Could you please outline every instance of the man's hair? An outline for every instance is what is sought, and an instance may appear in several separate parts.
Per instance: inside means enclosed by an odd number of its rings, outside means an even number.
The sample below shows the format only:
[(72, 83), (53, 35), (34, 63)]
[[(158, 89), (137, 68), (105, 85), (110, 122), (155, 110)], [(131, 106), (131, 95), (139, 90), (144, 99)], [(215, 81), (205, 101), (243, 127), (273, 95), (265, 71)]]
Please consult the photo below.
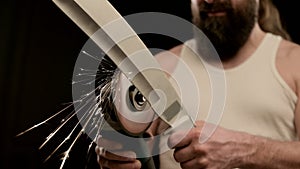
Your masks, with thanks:
[(282, 24), (282, 20), (281, 20), (279, 12), (277, 8), (273, 3), (272, 0), (260, 0), (259, 7), (259, 13), (258, 22), (262, 30), (278, 35), (282, 36), (284, 39), (291, 40), (291, 38), (287, 31), (285, 29)]

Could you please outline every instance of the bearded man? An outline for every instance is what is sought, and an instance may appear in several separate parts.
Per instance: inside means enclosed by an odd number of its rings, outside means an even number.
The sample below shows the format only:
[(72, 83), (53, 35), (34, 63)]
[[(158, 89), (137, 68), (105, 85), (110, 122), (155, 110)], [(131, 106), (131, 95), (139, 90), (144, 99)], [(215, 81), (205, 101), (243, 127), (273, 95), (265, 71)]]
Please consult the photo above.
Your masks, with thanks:
[[(202, 129), (205, 123), (205, 112), (201, 112), (195, 127), (189, 131), (183, 138), (180, 132), (172, 134), (168, 140), (168, 145), (174, 149), (160, 155), (160, 168), (165, 169), (169, 168), (200, 169), (264, 168), (273, 169), (295, 169), (300, 168), (300, 144), (299, 140), (300, 134), (300, 102), (298, 98), (300, 93), (300, 47), (296, 44), (291, 42), (287, 33), (283, 30), (278, 17), (278, 12), (269, 0), (193, 0), (191, 4), (193, 15), (193, 22), (208, 38), (216, 49), (222, 63), (227, 81), (226, 98), (223, 115), (218, 126), (205, 142), (199, 141), (203, 135)], [(184, 44), (170, 50), (186, 62), (197, 77), (199, 83), (205, 83), (205, 69), (201, 63), (190, 57), (190, 47), (196, 50), (202, 45), (196, 34), (194, 39), (188, 41)], [(109, 153), (101, 153), (97, 146), (98, 162), (102, 168), (141, 168), (140, 162), (133, 158), (123, 158), (114, 156)], [(170, 64), (163, 54), (157, 56), (159, 62), (167, 68), (174, 69), (174, 65)], [(155, 122), (147, 131), (154, 136), (160, 122)], [(210, 102), (199, 103), (202, 110), (209, 110)], [(210, 93), (201, 92), (201, 97), (210, 100)], [(210, 86), (200, 85), (200, 91), (209, 91)], [(203, 58), (210, 63), (214, 61), (210, 58)]]

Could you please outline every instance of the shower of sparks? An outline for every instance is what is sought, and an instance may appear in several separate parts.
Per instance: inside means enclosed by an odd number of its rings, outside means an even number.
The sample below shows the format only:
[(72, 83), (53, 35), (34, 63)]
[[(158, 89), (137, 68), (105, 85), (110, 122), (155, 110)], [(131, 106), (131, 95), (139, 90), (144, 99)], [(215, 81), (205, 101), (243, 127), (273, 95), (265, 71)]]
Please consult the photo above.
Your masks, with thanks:
[(49, 121), (63, 112), (67, 109), (71, 107), (72, 106), (74, 105), (71, 103), (69, 105), (64, 108), (60, 111), (56, 113), (47, 119), (39, 123), (24, 131), (16, 135), (16, 137), (18, 137), (38, 127), (42, 125), (43, 124), (47, 123)]
[[(72, 107), (74, 108), (71, 113), (62, 119), (60, 119), (60, 123), (58, 127), (47, 136), (44, 142), (40, 145), (39, 150), (43, 149), (46, 144), (57, 136), (57, 133), (62, 130), (69, 125), (71, 119), (78, 118), (78, 120), (71, 130), (64, 138), (49, 154), (43, 162), (46, 162), (53, 157), (56, 152), (61, 149), (64, 144), (71, 140), (71, 144), (66, 151), (64, 150), (61, 164), (59, 169), (62, 169), (70, 155), (70, 153), (75, 144), (79, 144), (78, 139), (85, 134), (92, 136), (91, 141), (88, 147), (87, 156), (91, 151), (92, 145), (101, 134), (102, 128), (105, 122), (104, 118), (108, 113), (105, 109), (107, 105), (107, 100), (112, 98), (112, 90), (114, 90), (114, 85), (116, 80), (116, 76), (114, 76), (116, 71), (116, 66), (106, 57), (99, 59), (85, 51), (82, 51), (82, 53), (91, 58), (99, 62), (99, 68), (96, 70), (87, 69), (83, 68), (79, 68), (80, 73), (75, 76), (80, 78), (72, 82), (72, 85), (95, 85), (92, 91), (87, 91), (85, 94), (81, 95), (80, 99), (69, 104), (63, 109), (47, 119), (20, 133), (16, 136), (18, 137), (44, 124), (53, 119), (64, 112), (68, 109)], [(80, 131), (76, 130), (78, 127), (82, 127)], [(82, 113), (82, 116), (78, 117), (77, 114)]]

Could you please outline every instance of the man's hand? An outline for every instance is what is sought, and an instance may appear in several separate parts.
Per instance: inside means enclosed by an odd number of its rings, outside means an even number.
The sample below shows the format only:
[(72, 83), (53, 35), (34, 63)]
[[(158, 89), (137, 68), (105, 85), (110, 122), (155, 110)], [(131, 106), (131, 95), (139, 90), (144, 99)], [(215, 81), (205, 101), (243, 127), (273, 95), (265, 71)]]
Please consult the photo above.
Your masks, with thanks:
[(136, 159), (136, 155), (134, 152), (130, 151), (122, 151), (123, 146), (119, 143), (117, 143), (113, 141), (102, 138), (98, 138), (97, 143), (95, 150), (96, 151), (98, 164), (99, 164), (101, 169), (140, 169), (141, 167), (141, 162)]
[[(237, 132), (218, 127), (216, 129), (211, 136), (204, 131), (202, 131), (204, 125), (212, 125), (202, 122), (204, 121), (197, 121), (197, 127), (192, 129), (188, 133), (185, 137), (182, 136), (185, 132), (180, 133), (180, 132), (172, 134), (169, 139), (169, 147), (175, 148), (174, 157), (176, 161), (180, 163), (181, 167), (184, 169), (197, 169), (201, 168), (210, 169), (231, 169), (236, 167), (240, 167), (243, 159), (256, 153), (257, 151), (256, 147), (250, 146), (247, 141), (251, 136), (245, 133)], [(178, 138), (183, 138), (182, 140), (178, 140)], [(201, 141), (206, 140), (205, 143)]]

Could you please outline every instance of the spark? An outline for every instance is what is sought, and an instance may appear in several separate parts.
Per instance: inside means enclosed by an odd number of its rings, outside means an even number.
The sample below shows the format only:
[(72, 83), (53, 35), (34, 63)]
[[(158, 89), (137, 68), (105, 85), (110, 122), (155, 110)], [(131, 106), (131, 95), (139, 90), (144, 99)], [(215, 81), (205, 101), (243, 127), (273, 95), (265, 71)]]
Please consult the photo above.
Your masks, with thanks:
[(16, 135), (16, 137), (18, 137), (38, 127), (42, 125), (43, 124), (47, 123), (47, 122), (60, 114), (73, 105), (74, 104), (71, 104), (67, 106), (60, 111), (56, 113), (50, 117), (43, 121), (37, 124), (32, 127), (31, 127), (28, 129)]
[(69, 159), (69, 154), (73, 147), (77, 141), (78, 139), (84, 131), (82, 130), (81, 130), (72, 143), (68, 149), (64, 154), (65, 154), (62, 160), (62, 162), (60, 166), (60, 169), (63, 169), (65, 163), (67, 159), (68, 157)]
[(93, 69), (80, 68), (78, 69), (82, 70), (80, 71), (91, 72), (97, 73), (98, 71), (98, 69), (92, 70)]
[(65, 142), (69, 140), (71, 136), (74, 132), (77, 127), (80, 123), (78, 122), (74, 127), (72, 131), (71, 131), (67, 137), (65, 137), (65, 138), (52, 152), (44, 161), (44, 163), (48, 161), (52, 156)]
[[(70, 156), (70, 153), (75, 144), (80, 144), (78, 141), (79, 139), (84, 133), (90, 136), (91, 140), (88, 146), (87, 155), (90, 153), (92, 147), (96, 141), (97, 137), (101, 137), (101, 132), (103, 129), (103, 127), (106, 122), (104, 117), (108, 115), (109, 111), (105, 111), (106, 106), (112, 106), (107, 104), (107, 100), (111, 99), (112, 95), (112, 90), (114, 90), (115, 78), (116, 70), (116, 66), (107, 58), (98, 59), (98, 58), (90, 54), (86, 51), (82, 51), (82, 53), (89, 57), (93, 58), (94, 60), (99, 61), (99, 68), (96, 70), (82, 68), (79, 68), (80, 72), (75, 76), (79, 79), (72, 81), (72, 85), (93, 85), (94, 81), (96, 85), (93, 90), (86, 92), (80, 96), (78, 100), (68, 103), (68, 105), (61, 110), (45, 120), (16, 135), (16, 137), (19, 137), (34, 129), (47, 123), (54, 118), (58, 118), (61, 113), (68, 111), (66, 110), (72, 107), (74, 109), (64, 117), (60, 119), (60, 124), (45, 138), (44, 142), (40, 145), (38, 149), (41, 150), (48, 144), (50, 140), (54, 139), (56, 137), (60, 137), (57, 133), (67, 127), (71, 120), (77, 117), (78, 121), (74, 124), (73, 124), (72, 128), (58, 145), (54, 147), (43, 161), (45, 163), (51, 159), (58, 150), (62, 149), (63, 145), (72, 139), (70, 146), (63, 152), (61, 160), (60, 169), (63, 169), (67, 160)], [(78, 127), (82, 127), (80, 131), (77, 131)], [(83, 113), (82, 116), (76, 116), (80, 113)]]
[(71, 150), (77, 141), (80, 136), (81, 136), (84, 131), (85, 133), (85, 130), (92, 118), (96, 107), (93, 108), (95, 109), (90, 109), (90, 107), (88, 113), (84, 114), (89, 116), (88, 117), (86, 124), (85, 122), (84, 125), (83, 124), (82, 129), (76, 137), (68, 149), (65, 153), (64, 158), (63, 156), (63, 160), (61, 164), (60, 169), (62, 169), (66, 161), (69, 156), (69, 154)]
[(101, 62), (101, 60), (92, 55), (85, 51), (83, 51), (81, 52), (88, 56), (100, 62)]
[[(68, 120), (64, 120), (64, 122), (50, 134), (39, 148), (40, 149), (42, 149), (50, 140), (51, 139), (53, 138), (58, 131), (60, 131), (61, 128), (64, 127), (65, 123), (66, 125), (69, 120), (70, 122), (70, 118), (71, 120), (76, 114), (77, 113), (72, 113), (72, 115), (68, 118), (66, 119)], [(78, 110), (78, 112), (82, 110), (89, 102), (90, 104), (91, 98), (86, 101), (85, 102), (82, 106), (79, 105), (78, 107), (80, 107)], [(82, 99), (80, 100), (83, 100), (87, 98), (86, 96)], [(80, 119), (80, 122), (82, 119), (84, 118)]]
[[(78, 134), (68, 149), (64, 154), (60, 168), (61, 169), (62, 169), (65, 164), (66, 160), (69, 158), (69, 154), (72, 148), (77, 141), (79, 137), (84, 133), (82, 132), (88, 132), (84, 130), (86, 130), (88, 125), (91, 123), (92, 127), (88, 134), (89, 135), (95, 131), (93, 130), (97, 130), (95, 135), (88, 147), (87, 153), (88, 155), (90, 151), (93, 144), (96, 140), (102, 130), (104, 122), (104, 115), (102, 111), (104, 106), (106, 106), (103, 101), (104, 101), (104, 98), (108, 98), (111, 94), (112, 84), (111, 86), (112, 78), (108, 78), (103, 81), (105, 82), (100, 84), (97, 88), (90, 92), (85, 94), (83, 99), (84, 99), (89, 96), (93, 93), (95, 92), (95, 90), (99, 89), (100, 91), (96, 99), (99, 99), (97, 103), (88, 108), (87, 114), (86, 112), (87, 117), (83, 119), (80, 120), (80, 122), (85, 121), (81, 131)], [(68, 138), (69, 140), (70, 134)], [(97, 116), (94, 118), (92, 117)]]

